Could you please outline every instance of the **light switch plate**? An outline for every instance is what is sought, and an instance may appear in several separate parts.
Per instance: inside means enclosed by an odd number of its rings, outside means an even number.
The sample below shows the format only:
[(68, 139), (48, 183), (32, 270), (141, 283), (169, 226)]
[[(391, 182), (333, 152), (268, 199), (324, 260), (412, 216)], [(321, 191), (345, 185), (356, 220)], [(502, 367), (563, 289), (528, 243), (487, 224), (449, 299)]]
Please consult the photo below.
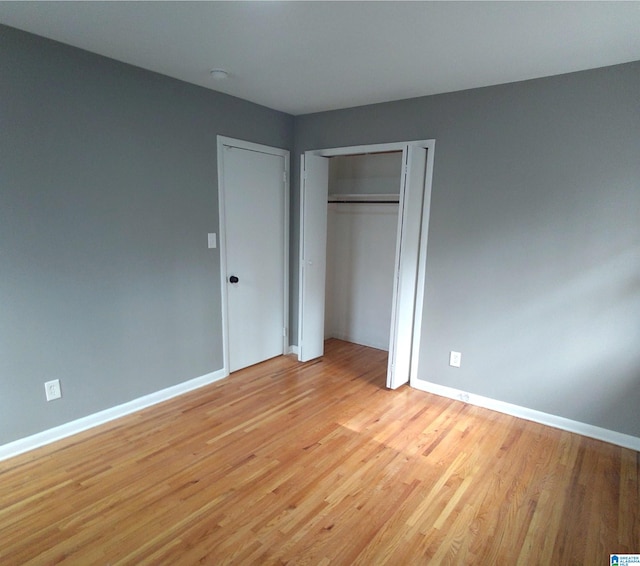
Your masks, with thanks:
[(208, 248), (216, 248), (217, 246), (217, 238), (216, 233), (208, 233)]

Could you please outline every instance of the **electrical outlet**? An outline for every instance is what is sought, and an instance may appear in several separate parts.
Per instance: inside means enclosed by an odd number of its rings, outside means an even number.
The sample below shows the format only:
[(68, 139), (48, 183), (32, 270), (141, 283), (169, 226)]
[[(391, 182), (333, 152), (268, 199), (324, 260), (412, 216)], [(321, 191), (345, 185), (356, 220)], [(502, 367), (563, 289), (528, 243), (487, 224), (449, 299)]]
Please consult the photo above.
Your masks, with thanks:
[(48, 401), (50, 401), (61, 398), (61, 394), (60, 381), (58, 379), (46, 382), (45, 381), (44, 387), (45, 385), (46, 399)]
[(459, 368), (461, 365), (461, 353), (459, 352), (451, 351), (450, 353), (450, 357), (449, 364), (450, 366)]

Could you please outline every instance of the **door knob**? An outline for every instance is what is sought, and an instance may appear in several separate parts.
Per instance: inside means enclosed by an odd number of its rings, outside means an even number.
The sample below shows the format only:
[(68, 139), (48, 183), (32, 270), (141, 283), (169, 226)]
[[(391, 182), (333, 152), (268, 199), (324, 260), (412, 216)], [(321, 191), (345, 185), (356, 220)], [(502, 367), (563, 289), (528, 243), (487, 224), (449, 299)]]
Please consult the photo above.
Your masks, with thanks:
[(238, 277), (234, 275), (232, 275), (231, 277), (230, 275), (229, 282), (232, 283), (238, 283), (239, 281)]

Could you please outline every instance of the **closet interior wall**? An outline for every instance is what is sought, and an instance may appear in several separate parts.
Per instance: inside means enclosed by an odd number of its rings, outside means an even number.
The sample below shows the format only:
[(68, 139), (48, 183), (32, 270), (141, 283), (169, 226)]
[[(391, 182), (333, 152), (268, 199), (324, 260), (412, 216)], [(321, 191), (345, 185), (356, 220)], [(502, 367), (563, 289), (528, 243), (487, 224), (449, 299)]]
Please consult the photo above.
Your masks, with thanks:
[(395, 260), (399, 206), (397, 202), (381, 203), (380, 200), (389, 200), (390, 195), (399, 195), (401, 182), (402, 152), (398, 152), (332, 157), (329, 164), (329, 200), (356, 200), (357, 202), (328, 203), (327, 232), (327, 260), (325, 316), (325, 338), (332, 337), (385, 350), (389, 348)]

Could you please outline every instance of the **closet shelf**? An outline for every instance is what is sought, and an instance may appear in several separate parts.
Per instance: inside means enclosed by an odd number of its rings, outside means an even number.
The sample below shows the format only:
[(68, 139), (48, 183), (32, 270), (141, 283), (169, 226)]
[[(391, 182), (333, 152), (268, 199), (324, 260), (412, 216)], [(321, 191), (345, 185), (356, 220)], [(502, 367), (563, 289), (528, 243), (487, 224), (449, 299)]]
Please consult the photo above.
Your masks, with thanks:
[(354, 204), (399, 204), (399, 194), (330, 194), (328, 197), (328, 203), (335, 203), (339, 204), (343, 203)]

